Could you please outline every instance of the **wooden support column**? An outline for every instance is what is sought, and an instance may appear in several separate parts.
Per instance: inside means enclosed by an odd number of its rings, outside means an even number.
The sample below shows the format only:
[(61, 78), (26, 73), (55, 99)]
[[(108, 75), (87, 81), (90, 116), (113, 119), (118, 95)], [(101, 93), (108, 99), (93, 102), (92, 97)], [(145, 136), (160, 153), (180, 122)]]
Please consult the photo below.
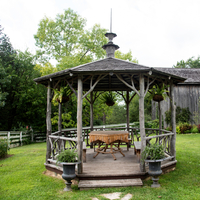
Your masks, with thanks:
[(77, 137), (78, 143), (77, 141), (78, 155), (81, 162), (78, 166), (78, 174), (82, 173), (83, 169), (82, 166), (83, 168), (82, 153), (82, 100), (83, 102), (82, 98), (83, 88), (82, 77), (79, 77), (78, 80), (78, 90), (77, 107)]
[(63, 104), (59, 103), (58, 114), (58, 131), (62, 131), (62, 105)]
[(170, 86), (170, 96), (171, 100), (170, 104), (171, 108), (171, 117), (172, 131), (174, 134), (173, 136), (172, 134), (171, 143), (171, 152), (173, 157), (174, 155), (174, 159), (172, 160), (176, 160), (176, 108), (174, 100), (174, 87), (173, 82), (171, 79)]
[(127, 122), (127, 131), (129, 131), (129, 125), (130, 121), (129, 116), (129, 102), (130, 104), (129, 99), (129, 91), (127, 91), (126, 104), (126, 108)]
[[(140, 81), (139, 85), (140, 83), (140, 87), (139, 104), (139, 116), (140, 128), (141, 144), (141, 154), (146, 146), (146, 141), (145, 136), (146, 138), (145, 131), (145, 125), (144, 108), (144, 94), (145, 96), (144, 91), (144, 78), (143, 74), (140, 74), (140, 80), (138, 81)], [(140, 168), (142, 172), (145, 172), (145, 165), (140, 159)]]
[(93, 118), (94, 120), (93, 113), (93, 102), (94, 104), (93, 99), (93, 92), (91, 92), (90, 95), (90, 128), (92, 132), (93, 130)]
[(48, 84), (47, 93), (47, 105), (46, 120), (47, 131), (46, 136), (46, 143), (47, 147), (46, 154), (46, 163), (48, 163), (48, 159), (50, 158), (51, 154), (51, 148), (49, 140), (49, 135), (51, 135), (52, 131), (51, 116), (51, 85), (49, 80)]
[(162, 113), (161, 106), (161, 102), (158, 102), (159, 118), (159, 133), (161, 136), (162, 132), (161, 134), (162, 124)]

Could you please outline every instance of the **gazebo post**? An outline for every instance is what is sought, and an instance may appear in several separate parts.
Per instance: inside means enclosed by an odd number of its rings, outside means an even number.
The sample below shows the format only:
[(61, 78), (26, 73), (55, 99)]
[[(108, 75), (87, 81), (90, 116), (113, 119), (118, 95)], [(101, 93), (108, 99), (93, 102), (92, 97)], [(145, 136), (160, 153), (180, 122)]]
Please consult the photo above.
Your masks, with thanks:
[(172, 156), (174, 156), (173, 160), (176, 160), (176, 108), (174, 102), (174, 89), (173, 80), (171, 80), (170, 85), (170, 95), (171, 99), (170, 103), (171, 109), (171, 117), (172, 131), (174, 134), (173, 136), (172, 134), (171, 143), (171, 150)]
[[(139, 116), (140, 128), (141, 144), (141, 151), (142, 153), (145, 147), (146, 147), (146, 141), (145, 136), (146, 138), (145, 131), (145, 125), (144, 120), (145, 122), (144, 113), (144, 75), (142, 74), (140, 74), (139, 79), (140, 88), (139, 103)], [(145, 165), (140, 159), (140, 168), (142, 172), (145, 172)]]
[(158, 102), (158, 106), (159, 116), (159, 133), (161, 136), (162, 132), (161, 134), (162, 124), (162, 115), (161, 106), (161, 102)]
[[(58, 112), (58, 131), (60, 131), (58, 135), (61, 136), (62, 136), (62, 103), (59, 103)], [(63, 149), (63, 144), (61, 140), (59, 144), (60, 145), (60, 149)]]
[(93, 131), (93, 102), (94, 104), (93, 99), (93, 90), (90, 94), (90, 130)]
[(82, 163), (78, 164), (78, 174), (82, 173), (83, 169), (82, 166), (83, 168), (82, 157), (82, 100), (83, 102), (82, 97), (83, 89), (82, 76), (79, 76), (78, 79), (78, 90), (77, 107), (77, 140), (78, 156), (81, 162)]
[(47, 105), (46, 120), (47, 131), (46, 136), (46, 143), (47, 147), (46, 154), (46, 163), (48, 163), (48, 159), (50, 158), (51, 154), (51, 148), (49, 140), (49, 137), (47, 136), (51, 135), (52, 130), (51, 117), (51, 85), (50, 81), (48, 81), (47, 94)]
[(129, 125), (130, 121), (129, 116), (129, 102), (130, 104), (129, 99), (129, 91), (127, 91), (126, 104), (126, 108), (127, 122), (127, 131), (129, 131)]

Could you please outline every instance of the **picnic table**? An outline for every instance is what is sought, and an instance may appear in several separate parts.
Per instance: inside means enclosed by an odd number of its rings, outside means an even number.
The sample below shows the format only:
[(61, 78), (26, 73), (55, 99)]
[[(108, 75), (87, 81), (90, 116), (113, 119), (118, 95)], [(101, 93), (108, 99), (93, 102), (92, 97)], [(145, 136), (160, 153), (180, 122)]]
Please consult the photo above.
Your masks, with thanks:
[[(114, 153), (120, 152), (123, 156), (126, 156), (122, 153), (122, 149), (120, 148), (120, 144), (123, 142), (127, 143), (130, 141), (128, 140), (129, 132), (127, 131), (93, 131), (89, 133), (90, 139), (90, 144), (91, 142), (99, 144), (98, 145), (98, 147), (95, 151), (98, 153), (93, 157), (95, 158), (99, 153), (106, 154), (111, 154), (113, 157), (115, 161), (116, 159)], [(110, 149), (110, 151), (106, 151), (109, 149)]]

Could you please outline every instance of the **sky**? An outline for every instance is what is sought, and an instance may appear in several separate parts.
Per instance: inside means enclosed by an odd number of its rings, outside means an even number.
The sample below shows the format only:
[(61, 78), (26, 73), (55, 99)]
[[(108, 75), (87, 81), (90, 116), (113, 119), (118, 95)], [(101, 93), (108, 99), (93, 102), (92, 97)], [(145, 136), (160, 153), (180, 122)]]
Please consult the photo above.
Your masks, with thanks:
[(197, 58), (200, 54), (200, 0), (0, 0), (0, 24), (4, 28), (4, 32), (9, 38), (14, 48), (23, 51), (27, 49), (34, 54), (36, 50), (34, 36), (37, 32), (39, 21), (45, 17), (54, 19), (57, 14), (63, 13), (66, 9), (70, 8), (87, 20), (87, 29), (91, 28), (95, 23), (100, 24), (102, 28), (110, 29), (110, 11), (112, 7), (112, 32), (116, 33), (117, 37), (112, 41), (119, 46), (122, 53), (127, 53), (130, 49), (134, 58), (136, 58), (140, 64), (150, 67), (171, 67), (181, 60), (186, 60), (192, 57)]

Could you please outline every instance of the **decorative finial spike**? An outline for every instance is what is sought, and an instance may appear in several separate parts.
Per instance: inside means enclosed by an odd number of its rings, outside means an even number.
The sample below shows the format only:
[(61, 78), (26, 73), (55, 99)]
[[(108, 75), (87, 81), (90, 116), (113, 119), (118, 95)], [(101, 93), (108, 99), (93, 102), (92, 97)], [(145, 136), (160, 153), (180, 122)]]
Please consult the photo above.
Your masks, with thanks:
[(110, 20), (110, 33), (112, 33), (112, 9), (111, 7)]

